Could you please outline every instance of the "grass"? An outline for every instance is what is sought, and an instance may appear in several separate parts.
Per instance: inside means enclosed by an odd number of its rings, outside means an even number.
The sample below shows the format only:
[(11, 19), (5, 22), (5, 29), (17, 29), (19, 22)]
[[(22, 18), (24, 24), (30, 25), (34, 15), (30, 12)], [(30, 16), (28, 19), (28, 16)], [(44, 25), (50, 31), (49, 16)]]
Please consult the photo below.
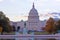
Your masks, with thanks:
[[(50, 33), (46, 32), (34, 32), (34, 35), (48, 35)], [(11, 32), (7, 33), (8, 32), (3, 32), (3, 35), (15, 35), (15, 32)], [(18, 32), (21, 34), (23, 34), (23, 32)], [(28, 33), (31, 34), (33, 32)], [(0, 34), (1, 34), (1, 33), (0, 32)]]
[(38, 35), (48, 35), (50, 33), (46, 32), (36, 32), (33, 34)]
[[(15, 32), (11, 32), (7, 33), (8, 32), (3, 32), (3, 35), (15, 35)], [(0, 34), (1, 34), (1, 33), (0, 32)]]

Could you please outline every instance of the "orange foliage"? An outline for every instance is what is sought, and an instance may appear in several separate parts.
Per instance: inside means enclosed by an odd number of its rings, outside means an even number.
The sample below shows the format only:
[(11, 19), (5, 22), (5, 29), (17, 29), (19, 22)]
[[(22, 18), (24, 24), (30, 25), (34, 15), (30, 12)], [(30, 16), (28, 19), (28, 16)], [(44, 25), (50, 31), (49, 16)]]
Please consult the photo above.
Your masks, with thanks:
[(3, 28), (1, 27), (0, 27), (0, 31), (1, 33)]
[(50, 32), (50, 33), (54, 31), (55, 27), (54, 26), (54, 22), (55, 22), (53, 18), (48, 18), (50, 19), (46, 22), (45, 31)]

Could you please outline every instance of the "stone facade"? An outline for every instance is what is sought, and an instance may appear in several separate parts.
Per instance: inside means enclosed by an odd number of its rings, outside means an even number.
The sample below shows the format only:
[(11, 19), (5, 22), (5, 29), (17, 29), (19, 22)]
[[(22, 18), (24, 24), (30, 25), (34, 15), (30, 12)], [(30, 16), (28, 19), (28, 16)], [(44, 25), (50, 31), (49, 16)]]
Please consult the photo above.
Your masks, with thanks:
[(33, 2), (32, 8), (29, 13), (28, 20), (26, 21), (14, 22), (10, 22), (10, 24), (15, 25), (16, 29), (19, 25), (20, 27), (20, 28), (22, 31), (25, 26), (24, 23), (26, 23), (26, 26), (27, 30), (35, 30), (40, 31), (42, 27), (41, 24), (40, 19), (39, 21), (39, 16), (37, 10), (36, 10)]

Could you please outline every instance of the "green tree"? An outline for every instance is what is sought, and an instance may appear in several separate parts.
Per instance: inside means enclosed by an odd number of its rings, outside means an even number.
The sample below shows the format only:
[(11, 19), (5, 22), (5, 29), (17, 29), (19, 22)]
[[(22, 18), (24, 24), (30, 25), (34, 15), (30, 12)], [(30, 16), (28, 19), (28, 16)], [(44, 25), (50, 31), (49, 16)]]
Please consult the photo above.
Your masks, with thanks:
[(13, 26), (13, 32), (17, 31), (16, 30), (15, 26), (13, 24), (12, 28)]
[(55, 25), (56, 25), (57, 31), (60, 30), (60, 20), (58, 20)]
[(2, 33), (5, 32), (11, 32), (12, 31), (12, 27), (10, 26), (10, 22), (9, 18), (5, 16), (5, 15), (1, 10), (0, 13), (0, 24), (2, 28), (3, 28)]

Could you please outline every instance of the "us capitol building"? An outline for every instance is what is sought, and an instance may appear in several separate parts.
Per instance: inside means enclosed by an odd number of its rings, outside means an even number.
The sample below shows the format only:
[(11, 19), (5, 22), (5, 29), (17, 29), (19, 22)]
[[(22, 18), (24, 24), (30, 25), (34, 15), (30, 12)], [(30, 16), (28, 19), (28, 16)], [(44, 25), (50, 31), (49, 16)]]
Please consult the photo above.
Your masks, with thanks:
[(40, 31), (42, 27), (46, 26), (45, 25), (45, 22), (41, 22), (39, 19), (38, 11), (35, 9), (34, 3), (33, 2), (32, 8), (29, 13), (28, 20), (27, 21), (23, 21), (23, 20), (19, 22), (13, 22), (11, 21), (10, 23), (13, 27), (14, 25), (17, 30), (17, 27), (20, 27), (20, 31), (21, 29), (22, 31), (25, 26), (27, 30), (35, 30)]

